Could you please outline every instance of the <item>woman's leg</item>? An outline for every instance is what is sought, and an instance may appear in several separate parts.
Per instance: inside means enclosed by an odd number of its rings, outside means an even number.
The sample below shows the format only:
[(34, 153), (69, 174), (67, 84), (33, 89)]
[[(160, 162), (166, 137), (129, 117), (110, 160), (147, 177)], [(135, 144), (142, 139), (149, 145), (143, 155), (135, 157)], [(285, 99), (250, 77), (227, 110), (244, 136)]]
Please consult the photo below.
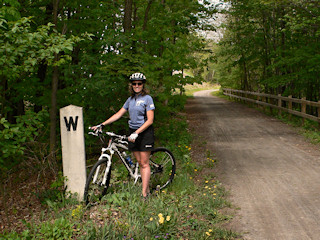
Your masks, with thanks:
[(142, 195), (145, 197), (150, 192), (149, 187), (150, 176), (151, 172), (149, 163), (150, 151), (140, 152), (134, 151), (135, 158), (136, 158), (139, 164), (140, 168), (141, 177), (142, 181)]

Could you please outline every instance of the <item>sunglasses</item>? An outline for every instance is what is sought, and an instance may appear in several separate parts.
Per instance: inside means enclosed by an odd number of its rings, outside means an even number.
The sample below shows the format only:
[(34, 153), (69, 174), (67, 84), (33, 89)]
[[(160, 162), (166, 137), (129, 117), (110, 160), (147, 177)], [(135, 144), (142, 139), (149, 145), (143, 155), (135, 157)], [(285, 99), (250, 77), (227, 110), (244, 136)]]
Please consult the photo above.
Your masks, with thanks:
[(144, 83), (132, 83), (132, 86), (136, 86), (136, 85), (140, 86)]

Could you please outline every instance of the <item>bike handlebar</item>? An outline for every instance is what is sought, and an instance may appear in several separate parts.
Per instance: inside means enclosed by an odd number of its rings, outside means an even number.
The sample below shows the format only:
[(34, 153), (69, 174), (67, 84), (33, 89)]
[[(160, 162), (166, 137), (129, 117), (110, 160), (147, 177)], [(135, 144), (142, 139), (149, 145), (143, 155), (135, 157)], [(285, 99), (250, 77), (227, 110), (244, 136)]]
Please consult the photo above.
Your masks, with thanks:
[[(94, 132), (89, 132), (88, 134), (96, 136), (98, 136), (104, 133), (105, 134), (113, 138), (115, 138), (119, 140), (128, 140), (128, 137), (124, 135), (119, 135), (112, 132), (103, 132), (101, 128), (97, 128)], [(93, 127), (89, 127), (90, 131), (92, 128)]]

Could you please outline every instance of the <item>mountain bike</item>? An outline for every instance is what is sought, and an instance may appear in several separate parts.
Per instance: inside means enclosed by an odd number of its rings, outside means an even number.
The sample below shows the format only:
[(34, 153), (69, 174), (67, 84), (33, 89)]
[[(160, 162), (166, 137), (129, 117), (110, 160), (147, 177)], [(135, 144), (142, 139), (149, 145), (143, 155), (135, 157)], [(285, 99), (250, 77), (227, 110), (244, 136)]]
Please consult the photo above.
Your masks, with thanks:
[[(141, 177), (139, 170), (139, 165), (135, 160), (133, 155), (128, 150), (128, 137), (119, 135), (112, 132), (104, 132), (100, 129), (98, 129), (94, 132), (89, 132), (89, 134), (99, 137), (103, 145), (99, 159), (93, 166), (88, 176), (85, 187), (84, 196), (84, 200), (86, 204), (97, 204), (107, 192), (110, 182), (114, 155), (116, 154), (128, 172), (129, 177), (134, 181), (135, 185)], [(151, 170), (150, 182), (149, 185), (150, 189), (158, 191), (168, 186), (172, 181), (174, 177), (176, 168), (176, 164), (174, 156), (169, 150), (163, 147), (159, 147), (154, 149), (151, 153), (149, 162)]]

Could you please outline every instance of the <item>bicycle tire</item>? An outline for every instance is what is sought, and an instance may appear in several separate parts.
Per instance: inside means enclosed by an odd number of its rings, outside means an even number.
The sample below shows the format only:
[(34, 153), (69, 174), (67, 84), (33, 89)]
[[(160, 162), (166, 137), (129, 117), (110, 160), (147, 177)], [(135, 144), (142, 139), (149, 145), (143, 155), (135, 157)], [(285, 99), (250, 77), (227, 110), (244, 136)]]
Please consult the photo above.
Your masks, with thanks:
[[(107, 167), (108, 159), (104, 158), (103, 159), (98, 161), (93, 167), (90, 172), (86, 182), (84, 193), (84, 200), (87, 206), (89, 204), (93, 205), (99, 202), (106, 193), (110, 183), (111, 173), (111, 165), (110, 167), (108, 173), (107, 171), (106, 181), (105, 185), (102, 185), (103, 177), (105, 173)], [(96, 180), (97, 181), (93, 182), (95, 177), (96, 171), (97, 169), (98, 171), (96, 176)]]
[(174, 156), (171, 151), (165, 148), (161, 147), (154, 149), (151, 153), (149, 162), (151, 170), (150, 183), (149, 182), (150, 189), (155, 190), (159, 190), (164, 188), (168, 186), (173, 180), (175, 174), (176, 168), (176, 162)]

